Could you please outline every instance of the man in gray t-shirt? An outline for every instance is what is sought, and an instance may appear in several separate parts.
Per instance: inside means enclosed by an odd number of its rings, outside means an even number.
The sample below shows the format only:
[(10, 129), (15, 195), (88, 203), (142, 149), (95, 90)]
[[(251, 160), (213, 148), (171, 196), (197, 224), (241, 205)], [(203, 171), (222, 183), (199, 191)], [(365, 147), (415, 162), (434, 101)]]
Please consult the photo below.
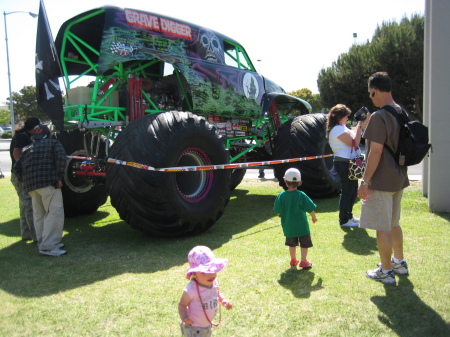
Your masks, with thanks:
[(377, 269), (366, 271), (366, 277), (387, 284), (395, 284), (395, 274), (404, 275), (408, 274), (407, 264), (403, 256), (403, 236), (402, 229), (399, 223), (400, 217), (400, 206), (404, 188), (410, 185), (407, 174), (407, 168), (398, 165), (391, 154), (385, 149), (384, 143), (393, 149), (397, 148), (400, 130), (400, 126), (394, 117), (381, 107), (390, 105), (400, 112), (401, 108), (393, 101), (391, 80), (386, 72), (378, 72), (369, 77), (368, 88), (369, 94), (375, 106), (382, 109), (371, 114), (364, 135), (366, 142), (366, 169), (357, 194), (362, 200), (360, 224), (361, 228), (373, 229), (377, 231), (377, 244), (381, 261)]

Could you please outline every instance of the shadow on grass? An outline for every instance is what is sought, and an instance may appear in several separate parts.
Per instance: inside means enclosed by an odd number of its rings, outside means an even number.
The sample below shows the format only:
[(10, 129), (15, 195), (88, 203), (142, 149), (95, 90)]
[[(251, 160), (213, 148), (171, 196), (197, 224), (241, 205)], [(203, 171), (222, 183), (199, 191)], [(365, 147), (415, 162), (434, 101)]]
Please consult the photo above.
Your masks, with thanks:
[(297, 269), (297, 267), (292, 267), (281, 274), (278, 283), (285, 288), (290, 290), (295, 297), (300, 298), (308, 298), (311, 296), (311, 292), (323, 289), (322, 283), (322, 279), (320, 277), (317, 281), (315, 285), (312, 284), (316, 275), (309, 269)]
[(378, 251), (376, 242), (376, 238), (370, 237), (368, 234), (366, 229), (360, 228), (341, 228), (345, 233), (343, 239), (342, 246), (348, 251), (355, 254), (360, 255), (372, 255), (373, 253)]
[(444, 219), (449, 222), (450, 222), (450, 213), (433, 213), (436, 215)]
[[(109, 210), (113, 208), (107, 203), (97, 211), (89, 216), (66, 218), (64, 229), (67, 233), (63, 238), (68, 254), (60, 257), (48, 257), (39, 255), (36, 244), (30, 242), (18, 241), (0, 251), (0, 289), (17, 296), (26, 297), (42, 297), (88, 285), (125, 273), (153, 273), (184, 265), (187, 261), (187, 255), (190, 249), (197, 245), (205, 245), (214, 250), (240, 234), (274, 216), (271, 207), (263, 207), (257, 212), (249, 212), (250, 205), (273, 205), (274, 195), (254, 195), (245, 190), (237, 190), (232, 193), (232, 197), (223, 216), (211, 229), (199, 235), (181, 238), (159, 238), (151, 237), (133, 229), (118, 217), (110, 216)], [(18, 220), (14, 220), (0, 224), (0, 234), (13, 237), (19, 235)], [(242, 239), (246, 236), (252, 233), (244, 233)], [(258, 228), (255, 232), (262, 230)]]
[(442, 318), (439, 314), (421, 300), (414, 291), (414, 286), (406, 276), (397, 277), (399, 286), (385, 285), (386, 296), (375, 296), (370, 299), (379, 309), (385, 315), (379, 315), (379, 321), (395, 332), (396, 336), (408, 337), (417, 336), (450, 336), (450, 327)]
[(12, 237), (20, 236), (20, 221), (18, 217), (17, 219), (4, 222), (0, 223), (0, 234), (5, 236)]
[[(341, 227), (341, 229), (344, 233), (342, 245), (345, 249), (351, 253), (359, 255), (373, 255), (373, 252), (378, 252), (375, 238), (369, 236), (366, 229), (356, 228)], [(338, 216), (339, 210), (339, 196), (327, 199), (317, 199), (313, 201), (318, 205), (317, 212), (320, 213), (336, 213), (336, 216)], [(338, 219), (336, 217), (336, 226), (339, 227), (338, 223)], [(358, 203), (360, 199), (358, 197), (355, 202)]]

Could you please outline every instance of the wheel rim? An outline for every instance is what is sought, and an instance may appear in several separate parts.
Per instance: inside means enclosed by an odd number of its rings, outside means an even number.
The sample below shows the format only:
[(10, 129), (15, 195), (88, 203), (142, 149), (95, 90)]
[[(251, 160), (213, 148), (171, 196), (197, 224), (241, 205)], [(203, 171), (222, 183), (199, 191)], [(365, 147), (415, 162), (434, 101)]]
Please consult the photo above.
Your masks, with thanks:
[[(197, 202), (203, 200), (208, 194), (211, 188), (213, 179), (213, 170), (208, 170), (206, 171), (184, 172), (176, 173), (176, 181), (179, 194), (186, 200), (193, 202)], [(211, 163), (206, 153), (200, 149), (196, 148), (189, 148), (182, 152), (177, 162), (177, 166), (197, 166), (210, 165)]]
[[(76, 163), (82, 161), (77, 159), (68, 159), (66, 163), (64, 181), (65, 185), (72, 191), (79, 193), (85, 193), (91, 190), (94, 186), (94, 185), (91, 179), (87, 177), (73, 175), (72, 171), (73, 172), (76, 170), (75, 165)], [(86, 156), (85, 150), (79, 150), (72, 153), (71, 156)]]

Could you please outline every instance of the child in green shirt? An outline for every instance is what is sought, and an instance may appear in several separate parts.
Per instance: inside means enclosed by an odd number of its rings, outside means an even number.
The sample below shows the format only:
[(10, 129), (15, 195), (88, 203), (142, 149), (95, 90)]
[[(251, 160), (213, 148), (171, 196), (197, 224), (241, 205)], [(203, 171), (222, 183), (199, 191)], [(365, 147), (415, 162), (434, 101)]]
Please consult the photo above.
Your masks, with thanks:
[(296, 189), (302, 184), (300, 171), (294, 168), (290, 168), (285, 172), (284, 179), (288, 189), (280, 193), (277, 197), (274, 204), (274, 210), (281, 218), (281, 223), (286, 240), (284, 245), (289, 246), (289, 250), (291, 259), (290, 266), (296, 266), (299, 262), (296, 256), (296, 247), (300, 245), (301, 259), (300, 268), (312, 268), (312, 263), (305, 258), (307, 258), (308, 248), (312, 247), (309, 224), (307, 219), (306, 212), (310, 213), (313, 222), (314, 224), (317, 220), (314, 210), (317, 207), (314, 202), (303, 192)]

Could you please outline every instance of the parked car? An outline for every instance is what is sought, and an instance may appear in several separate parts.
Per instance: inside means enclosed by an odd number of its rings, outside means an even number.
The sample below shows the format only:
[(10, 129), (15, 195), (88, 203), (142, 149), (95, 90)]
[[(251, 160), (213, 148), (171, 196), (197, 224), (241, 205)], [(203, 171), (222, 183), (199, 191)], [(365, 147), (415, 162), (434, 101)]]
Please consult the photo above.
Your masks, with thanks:
[(0, 135), (2, 135), (5, 131), (1, 126), (0, 129)]

